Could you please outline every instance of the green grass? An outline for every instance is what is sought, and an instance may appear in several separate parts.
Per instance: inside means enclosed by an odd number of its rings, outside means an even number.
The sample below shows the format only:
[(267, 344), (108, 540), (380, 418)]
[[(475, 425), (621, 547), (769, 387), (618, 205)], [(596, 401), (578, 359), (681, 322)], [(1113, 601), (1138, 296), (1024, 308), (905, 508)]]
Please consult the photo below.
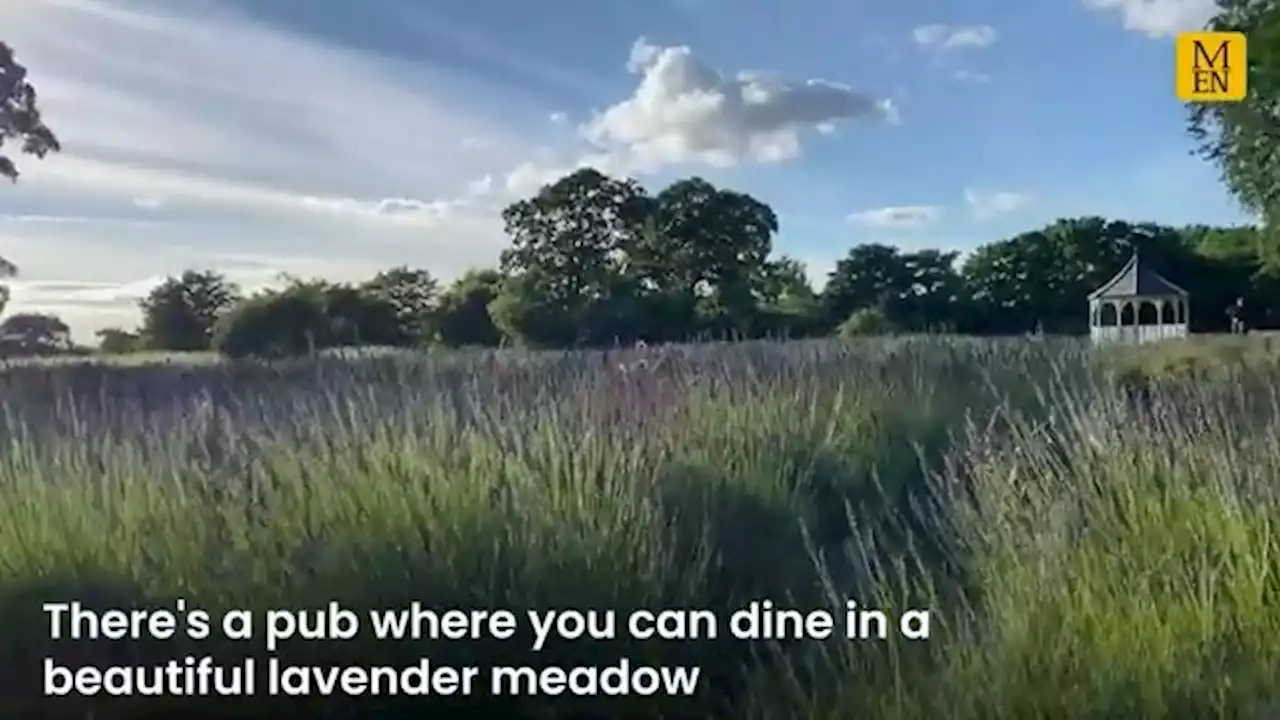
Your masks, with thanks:
[[(521, 355), (506, 353), (309, 361), (271, 366), (206, 365), (15, 367), (0, 375), (0, 703), (8, 716), (83, 717), (84, 707), (40, 699), (39, 657), (51, 651), (80, 663), (164, 661), (173, 655), (246, 652), (244, 646), (142, 643), (49, 648), (40, 601), (170, 604), (177, 596), (207, 608), (388, 607), (418, 599), (442, 607), (734, 608), (759, 597), (798, 607), (931, 608), (931, 640), (555, 644), (535, 654), (522, 642), (292, 645), (282, 655), (300, 663), (405, 664), (421, 656), (456, 664), (601, 664), (623, 656), (635, 662), (700, 665), (704, 692), (696, 699), (569, 702), (561, 697), (490, 703), (509, 717), (552, 717), (569, 708), (606, 718), (1247, 718), (1280, 699), (1280, 554), (1276, 488), (1280, 470), (1279, 369), (1268, 346), (1209, 351), (1216, 373), (1150, 371), (1184, 349), (1173, 345), (1118, 357), (1066, 341), (988, 342), (944, 338), (824, 343), (716, 345), (675, 349), (654, 369), (635, 368), (626, 353)], [(125, 708), (98, 707), (96, 717), (322, 717), (314, 707), (222, 704), (224, 714), (200, 714), (172, 699)], [(424, 700), (407, 710), (390, 706), (344, 717), (419, 717)], [(475, 700), (431, 707), (433, 713), (476, 712)]]

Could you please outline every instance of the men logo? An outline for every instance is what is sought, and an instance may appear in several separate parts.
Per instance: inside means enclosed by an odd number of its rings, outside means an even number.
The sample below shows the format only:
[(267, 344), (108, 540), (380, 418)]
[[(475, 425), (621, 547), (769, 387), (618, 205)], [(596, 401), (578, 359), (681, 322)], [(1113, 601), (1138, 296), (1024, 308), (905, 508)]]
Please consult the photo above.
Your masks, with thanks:
[(1176, 41), (1176, 91), (1179, 99), (1188, 102), (1239, 102), (1247, 95), (1247, 38), (1242, 32), (1191, 32), (1179, 34)]

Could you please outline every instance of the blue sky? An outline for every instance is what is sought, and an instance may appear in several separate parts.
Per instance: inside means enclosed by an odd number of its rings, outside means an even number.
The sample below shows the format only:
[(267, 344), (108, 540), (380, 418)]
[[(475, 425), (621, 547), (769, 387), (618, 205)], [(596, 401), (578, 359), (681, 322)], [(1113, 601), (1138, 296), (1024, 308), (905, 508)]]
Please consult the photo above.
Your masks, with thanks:
[(858, 241), (965, 250), (1065, 216), (1092, 214), (1175, 223), (1247, 222), (1221, 187), (1214, 168), (1189, 155), (1182, 108), (1173, 97), (1172, 33), (1202, 26), (1213, 0), (796, 0), (772, 3), (719, 0), (161, 0), (0, 0), (1, 34), (31, 71), (49, 122), (66, 145), (61, 155), (22, 163), (23, 180), (0, 193), (0, 253), (22, 267), (10, 310), (57, 312), (86, 340), (96, 328), (136, 324), (136, 298), (165, 276), (189, 267), (218, 268), (248, 289), (263, 287), (281, 271), (352, 281), (397, 263), (426, 267), (446, 279), (494, 261), (504, 242), (498, 214), (504, 205), (582, 163), (637, 177), (654, 190), (676, 177), (698, 174), (770, 202), (782, 219), (776, 250), (803, 259), (818, 277)]

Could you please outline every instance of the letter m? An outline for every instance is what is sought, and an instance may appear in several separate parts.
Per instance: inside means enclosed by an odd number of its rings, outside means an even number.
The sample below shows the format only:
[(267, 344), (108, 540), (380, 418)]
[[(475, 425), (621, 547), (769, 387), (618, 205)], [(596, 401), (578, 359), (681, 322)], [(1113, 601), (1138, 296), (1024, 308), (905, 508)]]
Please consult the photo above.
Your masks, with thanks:
[[(1221, 41), (1214, 53), (1210, 54), (1203, 41), (1195, 40), (1193, 51), (1193, 66), (1197, 69), (1229, 69), (1228, 58), (1228, 41)], [(1217, 65), (1220, 61), (1221, 66)]]

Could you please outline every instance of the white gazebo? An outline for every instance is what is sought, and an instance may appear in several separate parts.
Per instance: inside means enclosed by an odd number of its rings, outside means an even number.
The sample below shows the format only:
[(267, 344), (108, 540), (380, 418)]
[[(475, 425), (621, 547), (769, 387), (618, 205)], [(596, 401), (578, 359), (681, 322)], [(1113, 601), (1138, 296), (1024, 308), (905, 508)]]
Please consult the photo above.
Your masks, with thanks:
[(1088, 296), (1090, 333), (1094, 343), (1109, 342), (1140, 343), (1187, 337), (1189, 324), (1189, 293), (1165, 278), (1143, 263), (1136, 251), (1121, 270), (1111, 279)]

